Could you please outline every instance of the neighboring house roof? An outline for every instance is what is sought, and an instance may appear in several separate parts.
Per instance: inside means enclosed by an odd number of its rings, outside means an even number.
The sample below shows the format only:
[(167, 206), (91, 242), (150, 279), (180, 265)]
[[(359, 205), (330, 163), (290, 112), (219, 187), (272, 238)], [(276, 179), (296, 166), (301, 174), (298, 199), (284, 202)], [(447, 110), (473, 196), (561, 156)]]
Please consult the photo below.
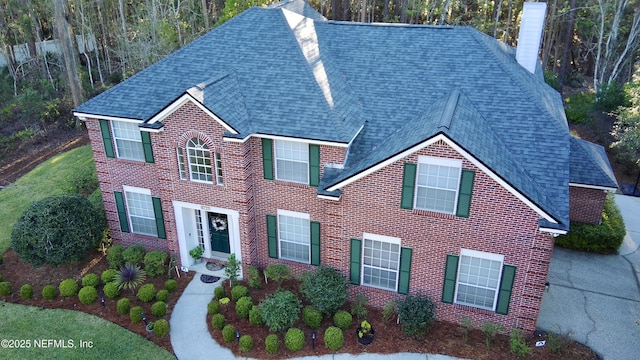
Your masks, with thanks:
[(615, 190), (618, 186), (617, 182), (604, 148), (600, 145), (589, 142), (575, 137), (571, 137), (570, 142), (571, 155), (570, 158), (570, 184), (577, 186), (603, 188), (607, 190)]

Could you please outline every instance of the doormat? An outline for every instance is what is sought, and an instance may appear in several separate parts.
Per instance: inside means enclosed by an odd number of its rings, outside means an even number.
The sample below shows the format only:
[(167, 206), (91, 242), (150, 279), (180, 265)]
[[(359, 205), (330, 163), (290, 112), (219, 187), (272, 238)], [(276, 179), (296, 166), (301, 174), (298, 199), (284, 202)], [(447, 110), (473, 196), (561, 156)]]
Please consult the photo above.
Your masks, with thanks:
[(206, 266), (207, 270), (214, 271), (221, 270), (224, 266), (219, 264), (213, 263), (207, 263)]
[(204, 274), (202, 274), (200, 278), (203, 283), (214, 283), (221, 279), (220, 278), (220, 277), (213, 276)]

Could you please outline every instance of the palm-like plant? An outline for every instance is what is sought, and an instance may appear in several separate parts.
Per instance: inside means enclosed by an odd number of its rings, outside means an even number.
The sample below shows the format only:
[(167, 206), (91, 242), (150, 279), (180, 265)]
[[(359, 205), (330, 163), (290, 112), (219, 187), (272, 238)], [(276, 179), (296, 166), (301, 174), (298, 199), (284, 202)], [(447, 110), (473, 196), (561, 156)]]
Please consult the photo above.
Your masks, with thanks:
[(133, 291), (145, 281), (146, 277), (146, 272), (139, 267), (137, 264), (128, 263), (120, 267), (115, 277), (115, 282), (119, 289), (129, 289)]

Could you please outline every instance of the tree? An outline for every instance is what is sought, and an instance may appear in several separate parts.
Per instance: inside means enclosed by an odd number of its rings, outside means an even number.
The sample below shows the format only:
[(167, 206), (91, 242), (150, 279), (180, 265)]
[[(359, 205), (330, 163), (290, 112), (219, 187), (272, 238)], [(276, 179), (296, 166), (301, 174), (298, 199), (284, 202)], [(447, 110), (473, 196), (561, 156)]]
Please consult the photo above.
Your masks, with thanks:
[(634, 76), (634, 81), (625, 88), (626, 95), (629, 105), (620, 107), (617, 113), (617, 119), (614, 125), (611, 133), (617, 141), (612, 143), (612, 147), (616, 149), (619, 160), (635, 165), (640, 168), (640, 70), (637, 70)]
[(84, 96), (82, 86), (79, 79), (76, 57), (77, 50), (74, 44), (74, 39), (73, 30), (69, 22), (69, 14), (66, 0), (54, 0), (54, 11), (55, 27), (61, 50), (63, 56), (65, 72), (67, 76), (68, 85), (71, 93), (74, 106), (79, 106), (83, 101)]

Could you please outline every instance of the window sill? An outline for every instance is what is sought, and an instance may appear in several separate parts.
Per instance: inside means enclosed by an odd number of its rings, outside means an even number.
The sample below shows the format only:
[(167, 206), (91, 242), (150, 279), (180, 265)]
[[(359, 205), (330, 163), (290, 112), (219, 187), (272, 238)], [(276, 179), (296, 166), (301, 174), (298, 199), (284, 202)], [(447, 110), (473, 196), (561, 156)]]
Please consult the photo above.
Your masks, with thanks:
[(457, 309), (463, 310), (474, 313), (486, 315), (494, 315), (498, 314), (494, 311), (489, 310), (461, 304), (454, 303), (454, 308)]
[(431, 217), (447, 219), (455, 219), (459, 218), (455, 215), (453, 214), (443, 213), (429, 210), (415, 209), (415, 208), (412, 210), (414, 214), (422, 215)]

